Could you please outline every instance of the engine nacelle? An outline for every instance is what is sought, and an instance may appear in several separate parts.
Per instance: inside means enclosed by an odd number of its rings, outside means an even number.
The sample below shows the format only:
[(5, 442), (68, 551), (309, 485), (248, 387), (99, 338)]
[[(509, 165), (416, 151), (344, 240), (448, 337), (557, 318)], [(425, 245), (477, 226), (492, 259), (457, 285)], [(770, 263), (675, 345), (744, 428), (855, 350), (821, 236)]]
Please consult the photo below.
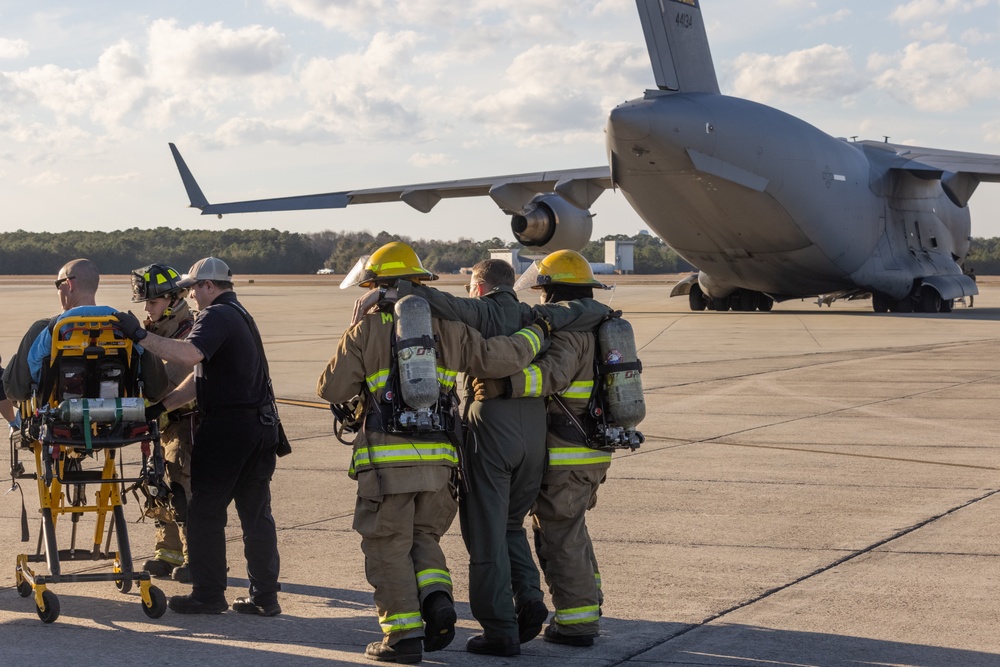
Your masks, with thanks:
[(563, 249), (582, 251), (591, 238), (594, 215), (587, 210), (578, 208), (556, 194), (540, 194), (532, 199), (521, 214), (515, 214), (511, 221), (511, 228), (517, 241), (528, 247), (536, 247), (547, 253)]

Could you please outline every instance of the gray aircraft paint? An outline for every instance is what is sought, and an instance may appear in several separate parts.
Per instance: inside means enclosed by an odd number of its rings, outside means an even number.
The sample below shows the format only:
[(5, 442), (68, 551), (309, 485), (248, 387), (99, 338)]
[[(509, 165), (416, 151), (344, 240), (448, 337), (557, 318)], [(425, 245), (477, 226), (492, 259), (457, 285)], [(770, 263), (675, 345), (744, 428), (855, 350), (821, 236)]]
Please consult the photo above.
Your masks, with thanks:
[(900, 308), (931, 288), (945, 301), (977, 293), (975, 282), (963, 275), (960, 265), (969, 250), (971, 227), (967, 201), (981, 182), (1000, 182), (1000, 157), (867, 141), (851, 142), (833, 137), (791, 115), (751, 101), (720, 94), (698, 0), (636, 0), (657, 87), (611, 111), (607, 125), (608, 166), (429, 183), (210, 205), (174, 145), (170, 145), (192, 205), (207, 214), (347, 207), (356, 204), (401, 201), (422, 212), (429, 213), (442, 197), (490, 196), (504, 212), (512, 215), (512, 229), (517, 239), (546, 253), (559, 248), (581, 249), (590, 239), (590, 206), (605, 189), (617, 187), (645, 222), (675, 251), (699, 269), (698, 275), (675, 286), (672, 295), (688, 293), (696, 283), (703, 294), (721, 304), (732, 294), (763, 293), (776, 300), (821, 295), (833, 298), (874, 294), (876, 306)]

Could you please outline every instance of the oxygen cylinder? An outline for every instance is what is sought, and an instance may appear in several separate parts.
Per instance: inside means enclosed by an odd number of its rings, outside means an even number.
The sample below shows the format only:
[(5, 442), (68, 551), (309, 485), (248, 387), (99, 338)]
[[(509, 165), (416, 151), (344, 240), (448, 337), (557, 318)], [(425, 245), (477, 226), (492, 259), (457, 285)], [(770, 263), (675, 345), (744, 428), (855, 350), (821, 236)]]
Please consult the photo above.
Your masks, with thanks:
[[(645, 415), (645, 407), (640, 369), (638, 362), (633, 330), (627, 321), (618, 316), (604, 321), (598, 329), (598, 342), (601, 362), (605, 369), (604, 379), (607, 401), (606, 407), (614, 423), (628, 431), (633, 431), (643, 419)], [(624, 367), (620, 372), (613, 369), (617, 364)]]
[(84, 423), (85, 409), (90, 422), (111, 423), (120, 421), (131, 422), (145, 422), (145, 404), (143, 398), (133, 397), (131, 398), (106, 398), (72, 399), (62, 401), (53, 412), (56, 419), (65, 423)]
[(437, 378), (437, 363), (429, 305), (423, 298), (413, 295), (408, 295), (397, 301), (394, 307), (397, 361), (400, 386), (403, 402), (409, 407), (415, 410), (430, 408), (436, 404), (439, 394), (439, 388)]

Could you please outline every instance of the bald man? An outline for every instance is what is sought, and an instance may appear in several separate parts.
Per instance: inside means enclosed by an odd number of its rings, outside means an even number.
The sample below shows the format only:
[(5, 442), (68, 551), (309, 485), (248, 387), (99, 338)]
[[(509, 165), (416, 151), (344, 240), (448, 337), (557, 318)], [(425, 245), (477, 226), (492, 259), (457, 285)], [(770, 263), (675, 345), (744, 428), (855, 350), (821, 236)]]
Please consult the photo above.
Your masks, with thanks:
[[(16, 353), (3, 373), (3, 384), (5, 392), (11, 399), (26, 400), (31, 397), (31, 385), (39, 381), (44, 359), (50, 354), (52, 339), (52, 330), (61, 318), (77, 316), (96, 316), (113, 315), (117, 309), (96, 305), (96, 295), (100, 280), (100, 275), (95, 264), (88, 259), (75, 259), (63, 266), (57, 275), (55, 285), (63, 312), (55, 317), (39, 320), (32, 324), (23, 338)], [(163, 364), (151, 354), (140, 349), (142, 356), (140, 371), (146, 396), (155, 401), (166, 392), (167, 380)]]

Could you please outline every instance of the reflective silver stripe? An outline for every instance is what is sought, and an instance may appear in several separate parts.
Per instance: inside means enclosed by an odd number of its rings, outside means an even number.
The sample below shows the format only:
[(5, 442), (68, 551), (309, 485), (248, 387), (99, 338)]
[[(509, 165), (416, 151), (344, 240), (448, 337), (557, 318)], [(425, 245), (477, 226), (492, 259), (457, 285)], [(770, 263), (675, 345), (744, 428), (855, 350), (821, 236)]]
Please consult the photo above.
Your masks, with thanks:
[(423, 622), (419, 611), (417, 612), (407, 612), (385, 617), (380, 617), (380, 625), (382, 630), (386, 634), (420, 628), (423, 628)]
[(452, 580), (448, 571), (439, 569), (428, 569), (416, 573), (418, 588), (422, 589), (433, 584), (444, 584), (450, 588), (452, 585)]
[(554, 619), (556, 623), (563, 625), (569, 625), (593, 622), (598, 622), (600, 617), (598, 605), (562, 610), (556, 610)]
[(536, 364), (532, 364), (522, 370), (525, 380), (523, 397), (536, 397), (541, 396), (542, 388), (542, 373), (540, 368)]
[(585, 447), (554, 447), (548, 449), (549, 461), (549, 465), (554, 466), (610, 464), (612, 457), (612, 453)]
[(449, 443), (394, 443), (382, 445), (371, 445), (360, 448), (354, 453), (353, 466), (355, 470), (372, 464), (372, 456), (376, 465), (400, 462), (430, 462), (439, 461), (451, 463), (457, 463), (457, 454), (454, 446)]
[(573, 382), (565, 391), (561, 392), (561, 395), (567, 398), (572, 398), (589, 399), (593, 390), (593, 380), (588, 381), (581, 381)]

